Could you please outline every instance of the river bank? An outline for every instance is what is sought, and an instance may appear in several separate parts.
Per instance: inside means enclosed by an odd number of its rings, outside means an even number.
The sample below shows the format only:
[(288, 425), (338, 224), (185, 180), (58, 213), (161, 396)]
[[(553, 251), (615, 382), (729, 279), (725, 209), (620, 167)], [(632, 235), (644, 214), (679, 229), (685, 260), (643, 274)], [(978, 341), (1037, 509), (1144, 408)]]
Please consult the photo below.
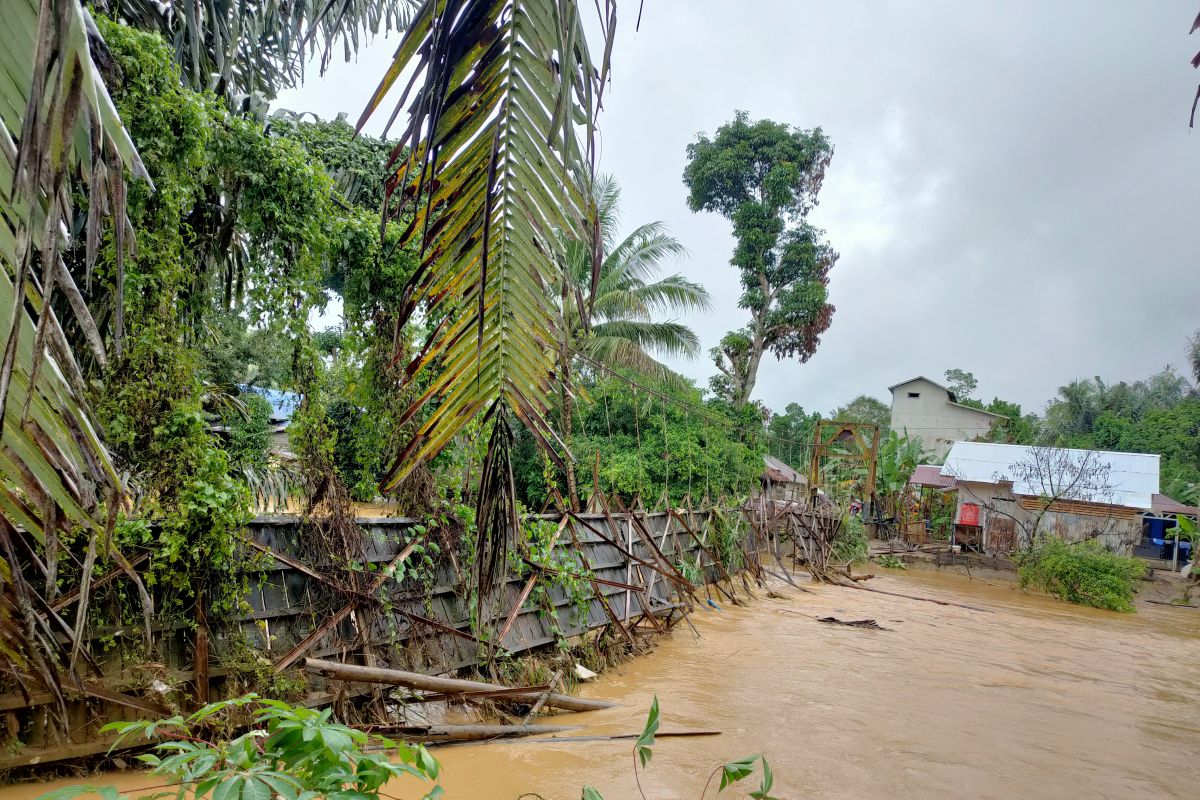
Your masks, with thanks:
[[(747, 607), (726, 606), (693, 616), (700, 638), (681, 628), (652, 653), (612, 671), (584, 689), (585, 696), (619, 700), (621, 707), (551, 719), (585, 726), (580, 735), (639, 732), (654, 695), (662, 707), (662, 730), (719, 729), (720, 737), (661, 740), (641, 783), (650, 799), (697, 798), (710, 770), (722, 761), (762, 751), (773, 765), (777, 797), (846, 798), (850, 797), (929, 798), (1189, 797), (1188, 764), (1200, 745), (1200, 668), (1194, 657), (1200, 634), (1200, 611), (1141, 605), (1134, 616), (1075, 607), (1000, 583), (938, 573), (916, 572), (878, 577), (870, 586), (979, 607), (979, 611), (834, 586), (772, 587), (781, 599), (762, 598)], [(575, 742), (525, 741), (439, 748), (447, 800), (513, 800), (523, 792), (536, 791), (549, 800), (576, 800), (583, 784), (595, 785), (609, 800), (637, 797), (629, 741)], [(830, 615), (848, 619), (872, 618), (890, 630), (876, 631), (821, 624), (815, 618)], [(61, 783), (2, 788), (0, 800), (27, 800)], [(131, 789), (148, 784), (145, 777), (128, 773), (94, 779)], [(400, 786), (394, 794), (408, 798), (410, 787)]]

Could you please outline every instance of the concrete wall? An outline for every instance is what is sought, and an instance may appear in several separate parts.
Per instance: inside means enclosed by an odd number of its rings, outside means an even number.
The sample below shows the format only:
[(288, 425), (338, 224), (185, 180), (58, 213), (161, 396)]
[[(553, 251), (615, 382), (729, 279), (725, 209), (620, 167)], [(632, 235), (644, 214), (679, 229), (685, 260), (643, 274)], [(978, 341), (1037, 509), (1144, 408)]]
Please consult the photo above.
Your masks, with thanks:
[(938, 459), (944, 458), (954, 441), (967, 441), (987, 436), (996, 417), (985, 412), (951, 402), (945, 389), (922, 377), (895, 387), (892, 393), (891, 428), (900, 434), (921, 440), (923, 447), (933, 452)]

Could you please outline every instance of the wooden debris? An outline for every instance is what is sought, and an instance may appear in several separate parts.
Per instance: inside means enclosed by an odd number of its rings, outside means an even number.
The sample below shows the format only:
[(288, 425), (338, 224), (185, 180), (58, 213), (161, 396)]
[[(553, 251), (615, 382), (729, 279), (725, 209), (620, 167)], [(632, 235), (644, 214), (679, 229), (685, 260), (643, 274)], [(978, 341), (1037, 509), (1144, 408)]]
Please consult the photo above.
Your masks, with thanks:
[(992, 610), (975, 606), (953, 602), (895, 592), (863, 586), (856, 584), (839, 584), (850, 588), (892, 596), (932, 603), (944, 606), (949, 606), (962, 608), (970, 610), (988, 613), (992, 613)]
[(1200, 608), (1198, 605), (1173, 602), (1150, 599), (1145, 600), (1145, 602), (1151, 604), (1179, 608), (1189, 608), (1193, 609)]
[(874, 619), (865, 619), (844, 621), (832, 616), (818, 617), (817, 621), (822, 623), (876, 630), (881, 630), (888, 631), (893, 630), (879, 625)]
[[(306, 670), (344, 681), (397, 685), (419, 690), (449, 694), (460, 694), (464, 692), (484, 692), (505, 691), (510, 688), (499, 685), (454, 678), (446, 678), (392, 669), (365, 666), (308, 658), (302, 661)], [(550, 692), (544, 705), (571, 711), (587, 711), (615, 707), (616, 703), (600, 700), (581, 698)], [(536, 704), (541, 694), (538, 690), (506, 695), (512, 699)]]
[(550, 695), (559, 685), (562, 675), (562, 670), (558, 670), (553, 675), (548, 685), (537, 701), (528, 712), (522, 720), (522, 724), (527, 725), (537, 716), (546, 702)]
[[(540, 739), (530, 739), (525, 741), (533, 743), (591, 742), (636, 740), (641, 734), (636, 733), (603, 735), (553, 736)], [(721, 735), (723, 731), (713, 730), (688, 730), (686, 731), (675, 731), (659, 732), (655, 734), (656, 739), (677, 737), (681, 738), (713, 736)]]
[(411, 725), (373, 726), (369, 728), (369, 732), (385, 736), (426, 742), (449, 741), (480, 741), (504, 738), (511, 738), (567, 732), (580, 729), (581, 726), (555, 725), (527, 725), (481, 724), (449, 725), (440, 724), (436, 725)]

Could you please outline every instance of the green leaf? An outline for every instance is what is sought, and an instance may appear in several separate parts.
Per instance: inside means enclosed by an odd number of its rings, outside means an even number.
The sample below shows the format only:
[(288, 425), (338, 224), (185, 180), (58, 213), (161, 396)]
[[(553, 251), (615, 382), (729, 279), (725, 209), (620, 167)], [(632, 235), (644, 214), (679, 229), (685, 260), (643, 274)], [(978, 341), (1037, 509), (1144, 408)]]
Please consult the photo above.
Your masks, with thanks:
[(238, 775), (230, 776), (217, 785), (213, 791), (212, 800), (237, 800), (240, 796), (242, 787), (244, 783), (244, 778)]
[(750, 792), (750, 796), (756, 800), (776, 800), (770, 795), (770, 791), (773, 786), (773, 774), (769, 764), (764, 756), (761, 760), (762, 764), (763, 775), (759, 790)]
[(756, 754), (735, 761), (729, 762), (722, 766), (722, 773), (719, 791), (736, 782), (752, 774), (754, 767), (760, 756)]
[(271, 800), (273, 792), (272, 787), (262, 780), (262, 778), (257, 776), (250, 776), (246, 778), (240, 796), (241, 800)]
[(110, 786), (100, 787), (87, 785), (64, 787), (41, 795), (35, 800), (70, 800), (95, 794), (103, 800), (114, 800), (123, 799), (125, 795), (120, 795), (115, 788)]
[(598, 791), (594, 788), (590, 786), (584, 786), (582, 792), (581, 800), (604, 800)]
[(655, 742), (655, 735), (660, 725), (660, 713), (658, 700), (655, 694), (643, 731), (637, 739), (635, 746), (641, 763), (644, 768), (652, 757), (652, 747)]

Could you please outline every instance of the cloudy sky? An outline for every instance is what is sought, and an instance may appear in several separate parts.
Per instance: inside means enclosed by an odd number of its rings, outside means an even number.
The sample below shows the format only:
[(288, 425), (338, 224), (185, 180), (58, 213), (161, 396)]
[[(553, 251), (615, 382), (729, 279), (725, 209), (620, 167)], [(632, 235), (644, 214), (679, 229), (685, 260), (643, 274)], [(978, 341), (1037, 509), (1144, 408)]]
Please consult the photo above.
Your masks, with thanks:
[[(830, 292), (837, 311), (817, 353), (807, 364), (765, 359), (754, 396), (780, 411), (790, 401), (825, 412), (864, 392), (887, 401), (887, 386), (921, 373), (938, 380), (949, 367), (974, 371), (983, 400), (998, 395), (1039, 411), (1058, 386), (1077, 376), (1135, 380), (1182, 358), (1185, 338), (1200, 325), (1200, 131), (1189, 131), (1186, 120), (1199, 76), (1188, 64), (1200, 41), (1186, 34), (1198, 8), (1195, 0), (970, 3), (962, 2), (821, 2), (802, 0), (647, 0), (640, 32), (632, 30), (637, 3), (626, 0), (602, 126), (602, 169), (616, 176), (623, 187), (623, 222), (665, 221), (690, 252), (676, 269), (706, 286), (716, 301), (714, 313), (685, 320), (697, 328), (706, 350), (748, 318), (737, 306), (739, 279), (728, 262), (733, 246), (729, 223), (718, 215), (689, 213), (682, 178), (686, 146), (700, 132), (712, 133), (737, 110), (804, 128), (823, 127), (837, 148), (813, 220), (842, 255), (831, 274)], [(278, 106), (356, 119), (390, 58), (395, 41), (380, 40), (347, 63), (279, 98)], [(713, 366), (702, 358), (677, 367), (705, 384)]]

